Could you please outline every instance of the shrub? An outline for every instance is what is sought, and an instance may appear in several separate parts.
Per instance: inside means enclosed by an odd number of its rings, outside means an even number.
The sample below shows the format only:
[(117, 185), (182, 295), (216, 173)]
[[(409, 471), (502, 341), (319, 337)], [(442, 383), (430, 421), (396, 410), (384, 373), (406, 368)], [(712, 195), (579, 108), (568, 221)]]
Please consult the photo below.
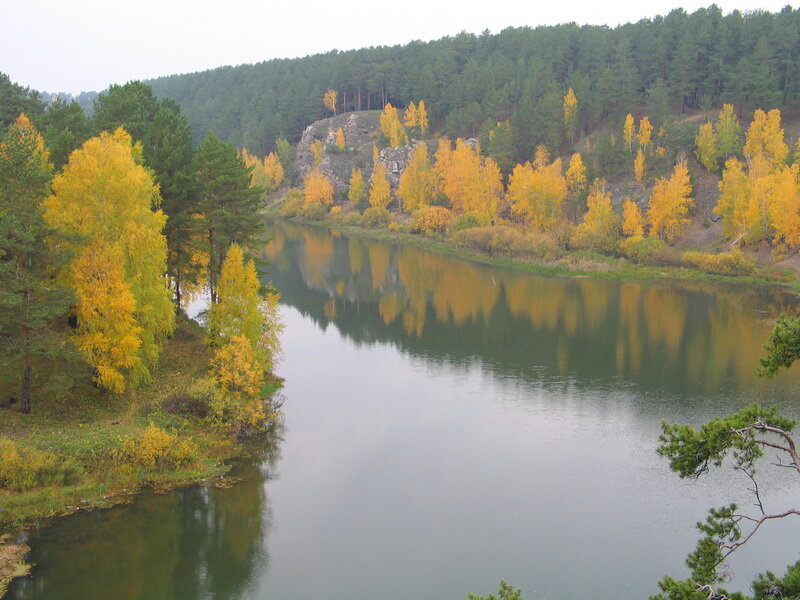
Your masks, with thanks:
[(697, 252), (688, 252), (684, 253), (684, 259), (701, 269), (709, 273), (728, 275), (746, 275), (754, 273), (756, 268), (755, 263), (750, 259), (743, 255), (740, 250), (735, 249), (728, 252), (717, 254), (713, 254)]
[(369, 207), (364, 212), (362, 216), (362, 222), (364, 226), (372, 228), (385, 227), (390, 222), (390, 215), (388, 210), (383, 207)]
[(455, 231), (459, 231), (487, 225), (486, 219), (474, 213), (465, 213), (458, 216), (453, 223), (452, 228)]
[(332, 207), (331, 208), (329, 212), (330, 216), (334, 217), (338, 217), (341, 213), (342, 211), (342, 207), (337, 205)]
[(412, 230), (414, 232), (420, 232), (426, 235), (432, 235), (436, 233), (445, 233), (448, 229), (452, 220), (452, 212), (446, 208), (439, 206), (427, 206), (420, 209), (415, 215)]
[(300, 213), (300, 214), (304, 219), (313, 220), (323, 220), (328, 212), (327, 206), (321, 203), (316, 203), (308, 206), (304, 206)]
[(180, 440), (178, 436), (170, 433), (150, 423), (148, 427), (130, 436), (124, 440), (117, 454), (117, 458), (121, 463), (139, 466), (151, 470), (161, 470), (185, 466), (193, 462), (195, 457), (195, 451), (191, 444), (188, 440)]
[(296, 188), (292, 188), (285, 194), (280, 207), (280, 215), (286, 217), (295, 217), (299, 215), (303, 209), (304, 203), (304, 197), (302, 191)]
[(60, 460), (53, 454), (32, 448), (20, 448), (14, 441), (4, 438), (0, 438), (0, 488), (20, 492), (51, 484), (68, 484), (74, 482), (79, 473), (78, 467), (71, 461)]
[(620, 249), (623, 255), (635, 262), (639, 264), (647, 264), (653, 262), (657, 251), (665, 246), (665, 242), (659, 238), (634, 236), (623, 240), (620, 244)]
[(525, 232), (513, 227), (501, 226), (493, 227), (477, 227), (456, 232), (452, 239), (459, 245), (471, 248), (482, 253), (496, 255), (498, 254), (523, 258), (550, 259), (558, 258), (559, 249), (554, 240), (544, 233)]
[(343, 224), (351, 226), (363, 226), (363, 219), (362, 215), (356, 212), (348, 213), (343, 217)]

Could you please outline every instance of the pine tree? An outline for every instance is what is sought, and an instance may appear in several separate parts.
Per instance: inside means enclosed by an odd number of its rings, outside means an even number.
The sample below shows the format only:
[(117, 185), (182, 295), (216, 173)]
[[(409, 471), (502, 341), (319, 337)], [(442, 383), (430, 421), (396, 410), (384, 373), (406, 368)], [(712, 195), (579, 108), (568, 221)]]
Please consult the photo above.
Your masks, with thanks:
[(53, 357), (63, 354), (62, 337), (53, 331), (54, 322), (65, 313), (69, 306), (71, 295), (55, 281), (52, 275), (60, 257), (47, 248), (47, 239), (53, 240), (55, 233), (45, 225), (42, 203), (49, 193), (52, 168), (43, 139), (25, 115), (21, 115), (0, 140), (0, 354), (11, 357), (20, 362), (22, 412), (29, 413), (31, 409), (33, 356)]
[(250, 174), (234, 148), (209, 133), (199, 147), (197, 152), (195, 180), (199, 197), (199, 211), (205, 236), (203, 247), (208, 259), (208, 279), (212, 304), (216, 301), (216, 288), (219, 271), (227, 248), (235, 242), (246, 247), (255, 244), (265, 228), (264, 222), (258, 212), (262, 204), (263, 190), (250, 186)]

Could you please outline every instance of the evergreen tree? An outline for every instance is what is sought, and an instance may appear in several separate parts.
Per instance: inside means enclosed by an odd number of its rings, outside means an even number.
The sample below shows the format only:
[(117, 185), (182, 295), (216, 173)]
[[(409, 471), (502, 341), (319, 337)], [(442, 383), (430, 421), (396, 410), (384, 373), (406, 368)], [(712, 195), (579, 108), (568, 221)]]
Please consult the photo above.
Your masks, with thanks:
[(0, 354), (12, 357), (20, 362), (22, 412), (29, 413), (31, 409), (32, 375), (32, 356), (48, 357), (63, 356), (66, 350), (59, 335), (53, 327), (57, 319), (65, 314), (71, 300), (70, 294), (53, 280), (58, 258), (48, 247), (46, 241), (55, 234), (44, 223), (42, 202), (48, 193), (52, 174), (52, 166), (42, 137), (31, 124), (26, 116), (21, 115), (7, 131), (0, 142)]
[(254, 244), (264, 229), (264, 223), (259, 213), (263, 189), (251, 187), (249, 171), (233, 147), (221, 141), (210, 132), (197, 150), (195, 180), (199, 202), (198, 207), (202, 219), (205, 239), (204, 246), (208, 259), (208, 278), (212, 304), (217, 301), (217, 282), (226, 249), (234, 243), (247, 247)]

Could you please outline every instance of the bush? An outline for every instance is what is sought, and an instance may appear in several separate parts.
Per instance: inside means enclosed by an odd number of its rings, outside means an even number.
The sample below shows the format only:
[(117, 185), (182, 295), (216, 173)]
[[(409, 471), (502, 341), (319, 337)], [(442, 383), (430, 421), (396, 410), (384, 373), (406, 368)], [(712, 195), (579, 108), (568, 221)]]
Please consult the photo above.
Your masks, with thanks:
[(195, 460), (195, 451), (188, 440), (180, 440), (178, 436), (170, 433), (150, 423), (148, 427), (130, 436), (124, 440), (117, 454), (118, 461), (122, 463), (142, 467), (151, 470), (163, 470), (186, 466)]
[(651, 237), (630, 237), (620, 242), (620, 249), (623, 255), (635, 262), (639, 264), (649, 264), (654, 262), (657, 251), (665, 247), (665, 242), (659, 238)]
[(426, 206), (417, 211), (415, 215), (412, 227), (412, 232), (419, 232), (428, 235), (432, 235), (436, 233), (445, 233), (448, 229), (452, 220), (452, 213), (446, 208), (439, 206)]
[(363, 219), (362, 215), (356, 212), (346, 214), (343, 218), (343, 224), (351, 226), (363, 226)]
[(304, 197), (302, 191), (296, 188), (292, 188), (286, 193), (282, 201), (279, 212), (283, 217), (295, 217), (299, 215), (303, 209), (304, 203)]
[(474, 213), (465, 213), (458, 216), (455, 220), (452, 226), (452, 231), (459, 231), (488, 225), (482, 217)]
[(365, 227), (375, 228), (387, 226), (391, 219), (389, 212), (385, 207), (369, 207), (364, 212), (362, 216), (362, 222)]
[(300, 214), (304, 219), (313, 220), (320, 220), (324, 219), (328, 212), (328, 207), (320, 203), (316, 203), (309, 206), (304, 206)]
[(740, 250), (735, 249), (728, 252), (717, 254), (713, 254), (697, 252), (688, 252), (684, 253), (684, 259), (695, 266), (709, 273), (728, 275), (748, 275), (754, 273), (756, 269), (755, 263), (750, 259), (743, 255)]
[(467, 247), (482, 253), (496, 255), (497, 254), (523, 258), (550, 259), (557, 258), (559, 251), (558, 247), (554, 240), (545, 234), (533, 232), (524, 232), (512, 227), (501, 226), (493, 227), (477, 227), (456, 232), (452, 238), (457, 244)]
[(62, 485), (72, 483), (78, 478), (79, 468), (71, 461), (60, 460), (53, 454), (30, 448), (20, 448), (14, 441), (4, 438), (0, 438), (0, 488), (20, 492), (52, 484)]

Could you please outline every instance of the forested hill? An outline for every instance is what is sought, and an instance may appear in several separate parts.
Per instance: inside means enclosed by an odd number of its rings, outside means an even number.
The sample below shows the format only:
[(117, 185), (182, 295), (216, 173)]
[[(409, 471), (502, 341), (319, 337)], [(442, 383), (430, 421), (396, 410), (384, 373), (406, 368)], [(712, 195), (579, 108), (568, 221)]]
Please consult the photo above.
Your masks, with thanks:
[(573, 87), (579, 103), (580, 128), (586, 132), (610, 117), (623, 116), (645, 103), (648, 114), (655, 119), (690, 108), (712, 108), (729, 101), (742, 111), (753, 107), (790, 109), (798, 104), (800, 59), (800, 11), (787, 7), (779, 13), (760, 12), (723, 14), (717, 6), (690, 13), (677, 9), (666, 15), (616, 27), (565, 25), (531, 28), (509, 28), (498, 34), (462, 34), (434, 41), (330, 53), (297, 59), (285, 59), (150, 80), (155, 94), (179, 101), (199, 141), (209, 129), (230, 143), (261, 153), (271, 150), (277, 136), (296, 140), (306, 125), (327, 115), (321, 99), (328, 87), (339, 91), (340, 111), (382, 108), (387, 101), (401, 107), (424, 98), (434, 124), (451, 136), (476, 135), (484, 124), (511, 119), (517, 159), (529, 158), (538, 144), (559, 148), (562, 99), (566, 88)]

